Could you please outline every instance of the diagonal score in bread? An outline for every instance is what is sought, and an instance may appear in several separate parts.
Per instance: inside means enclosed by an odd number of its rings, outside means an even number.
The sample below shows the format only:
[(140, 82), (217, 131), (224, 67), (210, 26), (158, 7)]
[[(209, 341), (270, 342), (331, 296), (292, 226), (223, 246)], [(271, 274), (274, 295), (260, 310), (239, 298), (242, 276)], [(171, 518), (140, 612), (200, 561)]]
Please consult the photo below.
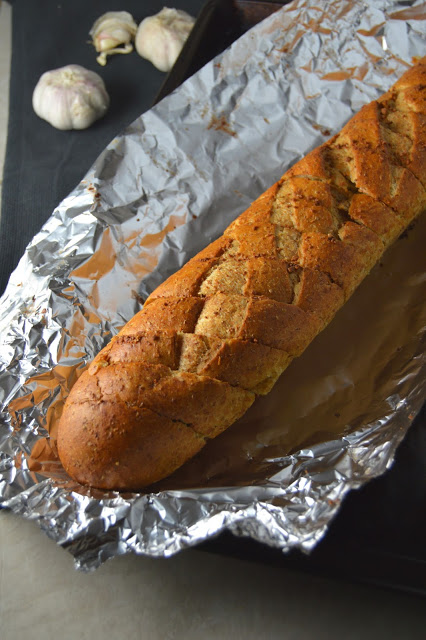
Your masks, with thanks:
[(245, 413), (258, 395), (268, 393), (292, 359), (301, 353), (334, 316), (394, 240), (426, 209), (426, 57), (407, 72), (384, 96), (362, 108), (339, 133), (296, 164), (227, 228), (222, 237), (202, 251), (152, 293), (141, 311), (127, 323), (120, 333), (101, 351), (71, 390), (59, 424), (58, 451), (65, 470), (78, 482), (103, 489), (138, 490), (169, 475)]

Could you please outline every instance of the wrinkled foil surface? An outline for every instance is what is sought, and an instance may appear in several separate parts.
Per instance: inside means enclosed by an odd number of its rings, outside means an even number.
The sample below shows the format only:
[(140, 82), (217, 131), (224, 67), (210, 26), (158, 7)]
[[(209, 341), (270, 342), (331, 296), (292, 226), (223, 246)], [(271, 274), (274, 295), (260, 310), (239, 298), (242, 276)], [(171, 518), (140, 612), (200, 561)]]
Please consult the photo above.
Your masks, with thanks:
[(1, 301), (0, 326), (0, 496), (2, 506), (37, 522), (48, 535), (73, 554), (77, 568), (92, 570), (108, 558), (129, 552), (166, 557), (228, 529), (285, 551), (296, 548), (309, 552), (322, 537), (348, 491), (383, 473), (392, 464), (395, 451), (425, 399), (425, 308), (424, 217), (391, 248), (335, 319), (298, 360), (294, 361), (267, 397), (259, 399), (243, 418), (186, 465), (147, 494), (104, 493), (79, 486), (67, 477), (56, 456), (55, 441), (57, 422), (68, 391), (85, 366), (133, 314), (158, 284), (224, 231), (226, 226), (296, 161), (341, 128), (353, 113), (388, 89), (417, 58), (425, 54), (426, 13), (423, 1), (326, 1), (296, 0), (255, 27), (168, 97), (138, 119), (105, 149), (85, 178), (59, 206), (27, 248)]

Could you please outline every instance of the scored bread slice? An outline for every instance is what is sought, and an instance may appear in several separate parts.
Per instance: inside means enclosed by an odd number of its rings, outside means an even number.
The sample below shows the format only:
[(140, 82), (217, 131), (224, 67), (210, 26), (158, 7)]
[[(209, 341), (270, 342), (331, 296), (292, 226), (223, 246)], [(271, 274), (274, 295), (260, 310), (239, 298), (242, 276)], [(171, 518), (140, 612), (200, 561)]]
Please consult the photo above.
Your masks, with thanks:
[(300, 354), (333, 317), (393, 241), (426, 209), (426, 59), (422, 59), (379, 99), (363, 107), (338, 134), (300, 160), (227, 228), (222, 236), (208, 246), (153, 292), (142, 309), (94, 360), (69, 393), (59, 425), (58, 452), (65, 469), (78, 482), (105, 489), (138, 490), (167, 476), (243, 415), (258, 395), (268, 393), (292, 359)]

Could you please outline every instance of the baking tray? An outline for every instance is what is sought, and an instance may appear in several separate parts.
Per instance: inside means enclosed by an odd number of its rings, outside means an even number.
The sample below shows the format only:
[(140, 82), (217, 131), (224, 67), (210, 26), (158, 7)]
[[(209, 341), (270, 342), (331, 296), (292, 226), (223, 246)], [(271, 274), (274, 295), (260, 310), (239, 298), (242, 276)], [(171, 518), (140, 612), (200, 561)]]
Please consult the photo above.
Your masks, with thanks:
[(195, 26), (171, 72), (167, 76), (156, 97), (154, 104), (169, 94), (183, 82), (229, 46), (239, 37), (262, 20), (289, 3), (290, 0), (280, 1), (223, 0), (208, 0), (199, 14)]
[[(224, 534), (197, 547), (203, 550), (351, 581), (360, 581), (426, 596), (426, 416), (423, 408), (397, 452), (395, 463), (389, 472), (360, 489), (349, 494), (324, 539), (308, 557), (295, 551), (285, 555), (278, 551), (252, 541)], [(56, 205), (84, 175), (87, 169), (81, 162), (78, 134), (72, 136), (74, 145), (69, 151), (67, 170), (73, 171), (67, 178), (64, 167), (56, 174), (52, 185), (52, 168), (39, 162), (36, 199), (20, 200), (18, 195), (28, 191), (27, 176), (30, 172), (28, 148), (34, 138), (42, 135), (47, 155), (52, 154), (60, 134), (48, 128), (28, 111), (26, 118), (27, 132), (19, 117), (21, 106), (30, 101), (29, 89), (15, 83), (11, 88), (9, 140), (6, 161), (11, 170), (5, 176), (3, 195), (7, 192), (10, 198), (3, 208), (3, 222), (7, 224), (0, 247), (5, 278), (9, 274), (34, 233), (38, 231)], [(151, 104), (159, 101), (251, 27), (288, 2), (259, 2), (248, 0), (208, 0), (202, 7), (195, 26), (172, 72), (165, 78), (149, 66), (146, 70), (143, 95), (134, 95), (132, 102), (116, 101), (116, 112), (87, 132), (84, 138), (84, 159), (89, 164), (116, 132), (115, 128), (131, 121)], [(24, 50), (16, 47), (12, 63), (13, 77), (20, 78), (24, 71), (36, 79), (46, 61), (40, 44), (31, 49), (31, 61), (23, 57)], [(82, 35), (64, 43), (63, 49), (55, 50), (58, 66), (66, 56), (89, 68), (94, 54), (89, 48), (85, 52), (80, 46), (74, 50), (69, 50), (85, 36), (82, 28)], [(31, 34), (32, 6), (30, 2), (14, 2), (14, 29)], [(123, 83), (115, 76), (116, 66), (112, 64), (104, 71), (110, 75), (113, 95), (123, 96)], [(52, 0), (49, 15), (54, 27), (58, 26), (60, 5)], [(119, 67), (126, 67), (127, 73), (133, 73), (137, 58), (125, 55)], [(78, 12), (85, 2), (76, 0), (60, 10)], [(89, 8), (93, 15), (100, 12), (104, 2), (93, 0)], [(49, 0), (43, 0), (43, 6), (49, 6)], [(11, 151), (15, 154), (11, 163)]]
[[(384, 475), (348, 495), (325, 537), (309, 556), (295, 550), (286, 554), (248, 539), (237, 538), (226, 533), (199, 546), (203, 550), (339, 579), (365, 583), (426, 596), (426, 414), (425, 405), (410, 428), (407, 436), (399, 448), (392, 468)], [(195, 27), (171, 73), (167, 77), (155, 99), (155, 103), (163, 98), (250, 28), (289, 2), (260, 2), (248, 0), (209, 0), (201, 11)]]

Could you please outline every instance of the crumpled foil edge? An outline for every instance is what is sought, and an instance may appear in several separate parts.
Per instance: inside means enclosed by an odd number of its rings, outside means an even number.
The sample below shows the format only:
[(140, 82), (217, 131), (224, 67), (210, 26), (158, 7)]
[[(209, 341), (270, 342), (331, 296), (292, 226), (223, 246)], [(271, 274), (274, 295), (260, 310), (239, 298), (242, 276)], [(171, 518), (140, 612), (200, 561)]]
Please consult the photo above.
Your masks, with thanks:
[[(112, 142), (80, 185), (58, 208), (27, 249), (2, 300), (2, 349), (5, 354), (0, 372), (9, 372), (8, 378), (3, 375), (3, 415), (5, 429), (0, 433), (0, 490), (3, 507), (34, 521), (53, 539), (73, 554), (77, 569), (92, 570), (109, 558), (131, 552), (153, 556), (167, 557), (227, 530), (238, 536), (246, 536), (283, 551), (297, 548), (309, 553), (324, 535), (347, 492), (384, 473), (393, 463), (395, 452), (424, 400), (426, 389), (423, 338), (419, 339), (413, 386), (406, 397), (393, 396), (388, 399), (390, 413), (344, 436), (282, 458), (280, 471), (264, 482), (254, 485), (163, 492), (155, 494), (126, 496), (117, 494), (101, 499), (96, 495), (65, 489), (53, 479), (47, 478), (28, 469), (24, 455), (19, 470), (15, 462), (17, 452), (29, 454), (34, 441), (48, 433), (38, 419), (53, 398), (48, 395), (28, 422), (17, 429), (11, 423), (7, 405), (21, 394), (30, 374), (48, 372), (57, 363), (53, 351), (34, 348), (40, 338), (31, 335), (41, 331), (44, 345), (54, 342), (62, 328), (61, 317), (52, 313), (52, 300), (62, 296), (68, 273), (81, 262), (83, 256), (75, 254), (75, 244), (51, 247), (57, 240), (58, 228), (69, 229), (71, 215), (72, 236), (80, 236), (80, 246), (90, 257), (107, 225), (123, 221), (121, 207), (102, 208), (97, 198), (102, 182), (101, 174), (121, 167), (110, 160), (113, 153), (131, 153), (132, 137), (138, 130), (141, 120), (130, 126), (124, 136)], [(60, 361), (77, 368), (92, 357), (119, 325), (139, 307), (136, 299), (102, 320), (97, 334), (88, 341), (85, 356), (71, 350), (68, 359)], [(372, 11), (406, 9), (419, 3), (397, 3), (383, 0)], [(316, 4), (308, 0), (294, 3), (281, 11), (311, 10)], [(173, 270), (187, 259), (177, 248), (168, 269)], [(373, 5), (367, 2), (354, 3), (360, 15)], [(245, 49), (242, 38), (232, 49), (238, 55)], [(146, 124), (159, 113), (155, 109), (144, 117)], [(210, 70), (230, 54), (226, 53), (210, 64)], [(140, 292), (144, 294), (152, 284), (145, 285), (149, 278), (142, 281)], [(53, 279), (50, 257), (48, 247), (55, 257)], [(172, 233), (165, 241), (174, 250)], [(342, 3), (337, 0), (327, 5), (342, 8)], [(159, 266), (171, 256), (161, 254)], [(164, 102), (157, 106), (161, 112), (169, 103)], [(179, 90), (170, 100), (179, 101)], [(264, 30), (272, 20), (261, 25)], [(132, 203), (135, 212), (139, 203)], [(158, 276), (154, 270), (153, 284)]]

